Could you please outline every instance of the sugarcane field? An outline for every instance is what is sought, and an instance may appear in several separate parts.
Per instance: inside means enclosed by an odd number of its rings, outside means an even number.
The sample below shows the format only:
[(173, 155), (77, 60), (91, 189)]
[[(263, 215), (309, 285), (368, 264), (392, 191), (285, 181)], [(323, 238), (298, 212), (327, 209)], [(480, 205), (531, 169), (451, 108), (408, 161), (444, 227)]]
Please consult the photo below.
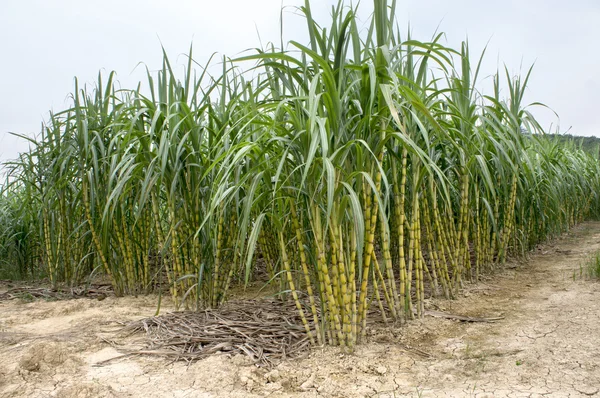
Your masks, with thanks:
[[(0, 69), (6, 98), (0, 108), (0, 200), (0, 397), (145, 397), (600, 397), (600, 139), (596, 112), (599, 58), (580, 43), (564, 61), (553, 48), (572, 41), (549, 36), (548, 53), (537, 40), (545, 15), (573, 26), (572, 36), (595, 37), (600, 6), (581, 0), (555, 7), (539, 1), (497, 12), (481, 2), (459, 0), (451, 11), (434, 11), (443, 2), (277, 0), (177, 3), (180, 8), (132, 0), (116, 3), (122, 14), (89, 5), (51, 6), (30, 0), (7, 6), (1, 43), (16, 58)], [(36, 61), (48, 64), (46, 73), (25, 64), (29, 46), (44, 46)], [(48, 76), (44, 84), (8, 76), (17, 71)], [(146, 64), (138, 58), (147, 47), (160, 58)], [(465, 27), (459, 14), (488, 16)], [(59, 34), (68, 35), (71, 45), (47, 46)], [(26, 27), (51, 22), (47, 37)], [(185, 53), (169, 51), (172, 41), (187, 42)], [(556, 122), (563, 108), (566, 120), (581, 136)], [(588, 66), (568, 71), (556, 61)], [(35, 96), (28, 109), (17, 95)], [(434, 28), (424, 33), (420, 11)], [(32, 118), (35, 132), (17, 119)], [(538, 50), (531, 59), (521, 52)]]

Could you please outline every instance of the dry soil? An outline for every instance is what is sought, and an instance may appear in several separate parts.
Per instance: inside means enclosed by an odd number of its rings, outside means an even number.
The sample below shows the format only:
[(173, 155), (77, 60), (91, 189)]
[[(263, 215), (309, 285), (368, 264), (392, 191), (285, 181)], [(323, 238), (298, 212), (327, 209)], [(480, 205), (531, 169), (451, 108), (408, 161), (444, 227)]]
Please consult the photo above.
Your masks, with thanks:
[(561, 238), (539, 248), (525, 261), (511, 263), (476, 285), (469, 285), (458, 300), (430, 300), (426, 305), (432, 310), (467, 316), (505, 317), (494, 323), (468, 323), (433, 317), (428, 317), (391, 330), (378, 327), (370, 329), (368, 341), (349, 356), (334, 348), (316, 348), (304, 358), (282, 363), (273, 369), (257, 368), (242, 356), (217, 355), (189, 364), (153, 357), (130, 357), (102, 363), (119, 355), (120, 344), (130, 344), (131, 340), (115, 337), (113, 320), (123, 322), (153, 315), (156, 309), (156, 297), (130, 298), (107, 298), (102, 301), (86, 299), (49, 302), (39, 301), (28, 303), (17, 300), (0, 302), (0, 397), (145, 397), (405, 397), (575, 397), (600, 396), (600, 283), (579, 277), (580, 268), (592, 252), (600, 250), (600, 222), (581, 224)]

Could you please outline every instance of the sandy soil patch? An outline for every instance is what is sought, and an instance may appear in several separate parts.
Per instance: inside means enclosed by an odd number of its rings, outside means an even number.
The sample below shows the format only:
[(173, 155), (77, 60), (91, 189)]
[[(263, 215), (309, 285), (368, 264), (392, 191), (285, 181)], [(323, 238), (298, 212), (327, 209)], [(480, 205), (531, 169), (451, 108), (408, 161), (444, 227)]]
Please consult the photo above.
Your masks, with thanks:
[[(579, 279), (579, 267), (593, 251), (600, 250), (600, 222), (582, 224), (560, 239), (540, 248), (526, 261), (511, 264), (476, 285), (467, 286), (462, 298), (453, 301), (432, 300), (427, 303), (428, 309), (469, 316), (505, 317), (496, 323), (464, 323), (452, 320), (429, 317), (392, 330), (371, 328), (368, 340), (351, 355), (334, 348), (313, 349), (305, 358), (282, 363), (272, 369), (257, 368), (244, 356), (215, 355), (191, 364), (152, 357), (129, 357), (96, 366), (101, 362), (118, 356), (120, 340), (115, 338), (113, 321), (126, 321), (154, 315), (157, 297), (89, 299), (26, 303), (16, 300), (0, 302), (0, 397), (145, 397), (414, 397), (580, 397), (600, 395), (600, 283)], [(163, 311), (169, 310), (169, 304), (163, 300)]]

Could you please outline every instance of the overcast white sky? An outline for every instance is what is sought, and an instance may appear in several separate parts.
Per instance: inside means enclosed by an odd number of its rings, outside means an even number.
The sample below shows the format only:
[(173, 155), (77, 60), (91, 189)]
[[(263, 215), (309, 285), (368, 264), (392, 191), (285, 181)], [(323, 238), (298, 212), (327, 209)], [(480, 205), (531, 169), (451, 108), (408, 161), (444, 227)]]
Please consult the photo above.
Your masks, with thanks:
[[(258, 31), (263, 42), (279, 41), (279, 18), (282, 0), (93, 0), (0, 0), (0, 161), (12, 158), (27, 148), (27, 143), (7, 133), (37, 134), (50, 109), (58, 111), (68, 106), (67, 96), (73, 89), (74, 75), (84, 82), (94, 83), (100, 69), (116, 71), (122, 86), (133, 87), (143, 76), (143, 69), (133, 70), (140, 61), (146, 63), (151, 70), (161, 68), (161, 42), (172, 59), (184, 64), (185, 58), (179, 55), (187, 52), (193, 40), (195, 59), (203, 64), (213, 52), (234, 56), (247, 48), (258, 47)], [(600, 135), (600, 113), (597, 108), (600, 101), (600, 52), (597, 47), (600, 36), (600, 0), (506, 0), (502, 1), (476, 0), (398, 0), (398, 19), (405, 26), (410, 22), (415, 39), (428, 40), (438, 26), (447, 34), (447, 43), (455, 46), (468, 36), (473, 52), (479, 52), (490, 41), (481, 77), (493, 74), (499, 64), (506, 63), (513, 73), (536, 62), (526, 100), (543, 102), (559, 113), (561, 130), (580, 135)], [(304, 0), (284, 0), (284, 38), (302, 40), (306, 37), (302, 18), (294, 15), (294, 6), (302, 5)], [(327, 21), (334, 0), (313, 0), (313, 11), (318, 21)], [(537, 110), (536, 114), (545, 127), (557, 121), (550, 111)], [(372, 10), (372, 0), (363, 0), (359, 14), (365, 21)]]

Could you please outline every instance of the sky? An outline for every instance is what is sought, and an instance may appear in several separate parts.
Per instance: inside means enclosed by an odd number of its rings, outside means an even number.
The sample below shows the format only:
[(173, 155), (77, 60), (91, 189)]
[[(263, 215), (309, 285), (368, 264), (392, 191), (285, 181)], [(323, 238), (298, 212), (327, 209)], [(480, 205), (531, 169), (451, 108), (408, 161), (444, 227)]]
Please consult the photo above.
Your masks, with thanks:
[[(154, 71), (161, 67), (162, 45), (174, 63), (185, 65), (187, 52), (192, 44), (195, 61), (203, 65), (214, 52), (232, 57), (271, 41), (279, 43), (281, 14), (285, 40), (307, 41), (304, 22), (296, 10), (305, 0), (101, 0), (1, 0), (0, 5), (0, 162), (14, 158), (29, 147), (27, 141), (9, 133), (35, 136), (51, 110), (59, 111), (69, 106), (69, 93), (73, 91), (75, 76), (82, 83), (93, 85), (99, 72), (115, 71), (122, 87), (134, 88), (145, 75), (145, 66)], [(600, 101), (600, 52), (596, 49), (600, 34), (600, 0), (505, 0), (501, 2), (485, 0), (398, 0), (397, 17), (402, 31), (411, 30), (413, 38), (426, 41), (437, 31), (445, 32), (445, 44), (457, 47), (467, 38), (474, 56), (488, 46), (480, 77), (482, 89), (490, 86), (490, 76), (506, 65), (511, 74), (524, 72), (535, 63), (525, 102), (542, 102), (550, 108), (536, 107), (531, 109), (545, 128), (578, 135), (600, 135), (600, 113), (595, 108)], [(327, 26), (331, 8), (338, 0), (312, 0), (314, 18)], [(358, 16), (366, 22), (372, 10), (372, 0), (362, 0)]]

